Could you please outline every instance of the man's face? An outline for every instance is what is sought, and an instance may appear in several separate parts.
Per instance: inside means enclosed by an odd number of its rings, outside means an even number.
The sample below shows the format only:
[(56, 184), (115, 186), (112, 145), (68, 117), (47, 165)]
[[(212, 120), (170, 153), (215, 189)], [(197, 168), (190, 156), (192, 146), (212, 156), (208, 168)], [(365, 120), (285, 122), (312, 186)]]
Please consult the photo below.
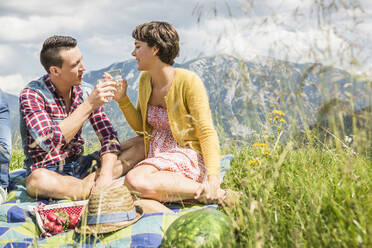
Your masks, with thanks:
[(62, 56), (63, 62), (62, 66), (60, 69), (60, 76), (61, 80), (68, 84), (72, 86), (81, 84), (83, 76), (83, 73), (86, 69), (82, 62), (82, 54), (78, 47), (74, 47), (76, 48), (66, 49), (62, 49), (60, 52), (61, 58)]

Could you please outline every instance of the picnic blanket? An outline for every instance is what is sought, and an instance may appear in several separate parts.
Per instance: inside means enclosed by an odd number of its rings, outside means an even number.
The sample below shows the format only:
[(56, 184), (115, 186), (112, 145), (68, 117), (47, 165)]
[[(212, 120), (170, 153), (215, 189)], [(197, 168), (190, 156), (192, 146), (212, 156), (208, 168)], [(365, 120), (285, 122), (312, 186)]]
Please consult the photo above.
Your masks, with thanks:
[[(0, 205), (0, 247), (16, 247), (20, 248), (27, 247), (122, 247), (159, 247), (164, 233), (171, 223), (183, 214), (202, 208), (212, 208), (216, 209), (217, 205), (204, 205), (196, 204), (187, 207), (183, 207), (177, 204), (172, 204), (168, 206), (176, 213), (164, 213), (146, 214), (138, 221), (132, 225), (112, 233), (95, 235), (81, 235), (73, 231), (58, 234), (51, 237), (45, 238), (40, 237), (41, 233), (36, 223), (36, 219), (30, 210), (38, 205), (38, 201), (28, 196), (25, 187), (25, 181), (26, 171), (21, 169), (10, 173), (10, 190), (7, 201)], [(222, 178), (230, 168), (230, 163), (233, 157), (232, 155), (226, 155), (221, 160), (221, 174)], [(40, 200), (45, 204), (51, 204), (65, 202), (64, 200), (47, 202), (46, 200)]]

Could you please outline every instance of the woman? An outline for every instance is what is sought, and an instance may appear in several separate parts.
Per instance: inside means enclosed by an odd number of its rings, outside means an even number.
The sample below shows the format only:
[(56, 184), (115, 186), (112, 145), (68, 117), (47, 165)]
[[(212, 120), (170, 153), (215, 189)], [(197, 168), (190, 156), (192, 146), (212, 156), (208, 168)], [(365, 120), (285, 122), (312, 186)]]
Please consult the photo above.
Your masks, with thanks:
[(143, 198), (153, 199), (163, 202), (177, 201), (191, 199), (196, 199), (202, 203), (227, 202), (230, 191), (220, 190), (220, 160), (218, 136), (214, 128), (206, 90), (200, 78), (193, 72), (186, 70), (172, 67), (175, 58), (179, 53), (179, 37), (176, 31), (170, 24), (163, 22), (149, 22), (136, 27), (132, 34), (135, 41), (135, 47), (132, 54), (137, 60), (138, 70), (143, 71), (140, 77), (137, 107), (132, 104), (126, 93), (127, 83), (123, 79), (123, 86), (116, 94), (115, 99), (131, 127), (139, 134), (144, 136), (145, 150), (146, 159), (139, 163), (126, 175), (125, 183), (128, 188), (137, 193)]

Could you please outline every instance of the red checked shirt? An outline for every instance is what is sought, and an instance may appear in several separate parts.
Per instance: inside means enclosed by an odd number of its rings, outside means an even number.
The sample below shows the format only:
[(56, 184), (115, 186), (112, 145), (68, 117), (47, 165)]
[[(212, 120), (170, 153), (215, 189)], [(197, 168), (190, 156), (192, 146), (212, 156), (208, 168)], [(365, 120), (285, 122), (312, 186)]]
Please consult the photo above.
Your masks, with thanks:
[[(32, 170), (52, 165), (59, 165), (75, 158), (77, 159), (82, 153), (84, 149), (84, 141), (81, 135), (81, 129), (68, 144), (65, 138), (55, 119), (64, 120), (68, 115), (63, 97), (59, 95), (55, 87), (47, 75), (42, 78), (47, 87), (53, 94), (55, 103), (48, 102), (35, 91), (29, 88), (25, 88), (20, 95), (20, 108), (23, 114), (27, 128), (27, 151), (33, 160)], [(103, 107), (99, 107), (89, 116), (89, 120), (95, 131), (101, 143), (100, 157), (106, 153), (119, 153), (120, 147), (116, 132), (112, 126), (105, 112)], [(71, 114), (83, 101), (83, 92), (80, 86), (74, 86), (72, 92), (72, 103), (70, 109)]]

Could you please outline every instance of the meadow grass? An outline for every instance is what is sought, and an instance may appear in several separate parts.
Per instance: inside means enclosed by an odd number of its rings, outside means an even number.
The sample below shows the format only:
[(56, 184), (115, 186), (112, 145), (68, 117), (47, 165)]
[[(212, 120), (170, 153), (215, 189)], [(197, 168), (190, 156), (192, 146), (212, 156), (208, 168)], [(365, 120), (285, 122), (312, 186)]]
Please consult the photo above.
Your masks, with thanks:
[(11, 160), (9, 167), (9, 171), (17, 170), (18, 169), (22, 169), (24, 166), (24, 161), (25, 157), (23, 151), (21, 150), (15, 150), (13, 149)]
[(308, 147), (294, 149), (289, 143), (288, 145), (275, 151), (259, 147), (251, 147), (232, 149), (235, 158), (232, 163), (231, 171), (227, 174), (223, 183), (223, 187), (229, 187), (245, 193), (237, 207), (231, 208), (227, 207), (223, 210), (234, 220), (239, 247), (372, 247), (372, 161), (360, 155), (351, 155), (347, 152)]

